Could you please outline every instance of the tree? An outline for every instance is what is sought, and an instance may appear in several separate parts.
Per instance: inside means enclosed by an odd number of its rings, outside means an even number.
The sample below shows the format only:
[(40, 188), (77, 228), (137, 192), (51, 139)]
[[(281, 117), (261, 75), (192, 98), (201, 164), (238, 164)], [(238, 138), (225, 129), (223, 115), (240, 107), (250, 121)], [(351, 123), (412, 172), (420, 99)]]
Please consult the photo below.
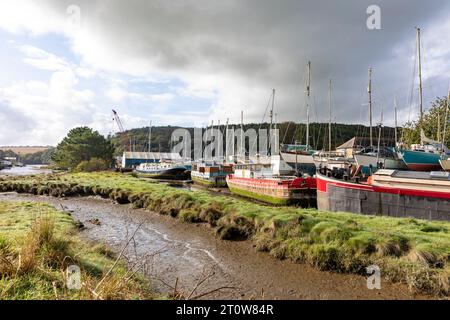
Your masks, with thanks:
[[(443, 141), (445, 145), (449, 146), (450, 142), (450, 108), (447, 115), (447, 109), (448, 97), (443, 97), (441, 98), (437, 98), (432, 104), (431, 108), (426, 112), (421, 120), (406, 123), (403, 130), (402, 141), (408, 145), (420, 143), (420, 134), (422, 128), (426, 136), (431, 139), (441, 142)], [(446, 130), (444, 138), (444, 132), (445, 122), (447, 122)]]
[(79, 128), (72, 129), (57, 147), (55, 152), (52, 156), (52, 160), (59, 166), (66, 169), (73, 170), (83, 161), (89, 161), (93, 158), (101, 159), (110, 165), (113, 163), (113, 157), (114, 149), (111, 143), (96, 131), (94, 131), (87, 127), (77, 127)]

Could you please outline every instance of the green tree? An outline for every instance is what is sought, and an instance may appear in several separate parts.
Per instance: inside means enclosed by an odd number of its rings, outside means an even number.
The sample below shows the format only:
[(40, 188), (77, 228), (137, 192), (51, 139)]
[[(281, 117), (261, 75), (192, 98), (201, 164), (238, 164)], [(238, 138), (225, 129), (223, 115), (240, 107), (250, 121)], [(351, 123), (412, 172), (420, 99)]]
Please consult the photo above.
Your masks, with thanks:
[(111, 143), (96, 131), (94, 131), (87, 127), (77, 127), (79, 128), (72, 129), (57, 147), (55, 152), (52, 156), (52, 160), (59, 166), (73, 171), (82, 161), (89, 161), (93, 158), (101, 159), (105, 161), (110, 165), (113, 163), (113, 157), (114, 149)]
[[(448, 97), (442, 97), (436, 99), (432, 104), (430, 109), (426, 112), (421, 120), (406, 123), (403, 130), (402, 140), (408, 145), (420, 143), (420, 134), (422, 128), (426, 136), (431, 139), (441, 142), (443, 141), (445, 145), (450, 146), (450, 112), (447, 113), (447, 109)], [(444, 130), (446, 121), (447, 123), (445, 137), (444, 136)]]

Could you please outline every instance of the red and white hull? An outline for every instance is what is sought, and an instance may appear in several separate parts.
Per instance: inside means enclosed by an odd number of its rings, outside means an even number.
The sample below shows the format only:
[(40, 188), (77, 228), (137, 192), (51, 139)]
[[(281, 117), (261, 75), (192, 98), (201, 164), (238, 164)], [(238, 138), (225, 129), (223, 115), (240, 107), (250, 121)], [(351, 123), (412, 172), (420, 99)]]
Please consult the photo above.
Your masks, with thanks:
[(265, 202), (278, 205), (285, 205), (306, 200), (316, 199), (316, 178), (250, 178), (238, 177), (234, 175), (228, 175), (226, 180), (229, 188), (233, 193)]
[(440, 184), (435, 181), (429, 181), (428, 186), (425, 179), (394, 179), (382, 181), (382, 179), (371, 184), (350, 182), (337, 179), (327, 176), (323, 173), (317, 172), (317, 202), (319, 210), (337, 212), (349, 212), (362, 214), (388, 216), (401, 217), (413, 217), (422, 219), (445, 220), (450, 221), (450, 180)]

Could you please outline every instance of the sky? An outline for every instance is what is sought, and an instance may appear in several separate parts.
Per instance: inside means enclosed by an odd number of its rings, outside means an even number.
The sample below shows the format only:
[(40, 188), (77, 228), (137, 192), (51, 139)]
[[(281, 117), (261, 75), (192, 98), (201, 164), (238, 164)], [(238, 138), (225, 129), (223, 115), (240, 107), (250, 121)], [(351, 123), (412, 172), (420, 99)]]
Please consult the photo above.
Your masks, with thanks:
[[(313, 0), (229, 0), (225, 1), (211, 0), (108, 0), (39, 0), (0, 0), (0, 145), (56, 145), (71, 128), (84, 125), (91, 127), (105, 135), (118, 131), (112, 120), (112, 109), (117, 110), (126, 129), (152, 125), (205, 126), (213, 121), (238, 123), (243, 109), (245, 122), (262, 122), (272, 89), (276, 89), (275, 106), (275, 121), (306, 122), (305, 82), (307, 61), (311, 61), (311, 122), (328, 122), (328, 82), (332, 80), (332, 121), (342, 123), (368, 123), (368, 69), (373, 67), (374, 122), (380, 122), (382, 112), (384, 125), (394, 125), (393, 100), (397, 98), (400, 124), (418, 117), (418, 99), (416, 61), (416, 26), (422, 29), (424, 96), (427, 108), (436, 97), (447, 95), (450, 84), (450, 3), (445, 0), (422, 1), (416, 0), (343, 0), (337, 1)], [(366, 21), (374, 16), (366, 8), (376, 4), (380, 9), (380, 29), (370, 30)]]

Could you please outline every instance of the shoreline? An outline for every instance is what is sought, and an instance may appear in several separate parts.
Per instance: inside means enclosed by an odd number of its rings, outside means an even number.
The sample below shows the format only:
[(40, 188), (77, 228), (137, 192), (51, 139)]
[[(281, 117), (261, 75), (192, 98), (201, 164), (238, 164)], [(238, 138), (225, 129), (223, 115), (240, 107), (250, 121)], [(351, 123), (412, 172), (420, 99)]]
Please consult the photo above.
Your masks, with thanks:
[[(394, 282), (406, 283), (415, 291), (443, 296), (448, 295), (448, 267), (446, 263), (449, 253), (448, 224), (412, 219), (383, 218), (340, 213), (334, 214), (310, 210), (290, 208), (269, 208), (235, 199), (229, 199), (219, 196), (214, 197), (203, 192), (199, 192), (194, 195), (190, 192), (181, 190), (174, 190), (169, 187), (153, 183), (146, 183), (134, 178), (108, 173), (95, 174), (57, 175), (29, 178), (17, 178), (10, 181), (0, 181), (0, 191), (16, 191), (24, 193), (49, 194), (53, 196), (66, 197), (76, 195), (96, 195), (111, 199), (121, 204), (131, 203), (134, 208), (145, 208), (151, 211), (179, 218), (183, 221), (197, 223), (204, 222), (210, 224), (221, 239), (228, 240), (250, 239), (259, 251), (268, 251), (274, 257), (307, 264), (319, 270), (358, 274), (364, 274), (367, 265), (378, 264), (383, 270), (385, 276)], [(431, 253), (430, 260), (423, 261), (420, 249)], [(425, 246), (426, 241), (434, 241), (438, 247)]]

